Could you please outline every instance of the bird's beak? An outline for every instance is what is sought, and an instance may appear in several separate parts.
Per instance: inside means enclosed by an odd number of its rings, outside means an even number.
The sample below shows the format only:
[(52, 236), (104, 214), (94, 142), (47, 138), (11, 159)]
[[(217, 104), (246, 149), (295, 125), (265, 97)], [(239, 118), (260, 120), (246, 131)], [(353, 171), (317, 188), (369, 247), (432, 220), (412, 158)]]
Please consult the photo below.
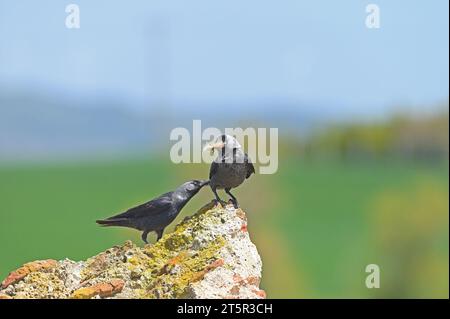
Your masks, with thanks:
[(222, 142), (218, 142), (216, 143), (210, 143), (205, 146), (203, 151), (210, 151), (211, 155), (214, 153), (214, 149), (221, 149), (226, 145)]
[(203, 180), (201, 184), (200, 183), (201, 187), (202, 187), (209, 184), (210, 181), (208, 180)]

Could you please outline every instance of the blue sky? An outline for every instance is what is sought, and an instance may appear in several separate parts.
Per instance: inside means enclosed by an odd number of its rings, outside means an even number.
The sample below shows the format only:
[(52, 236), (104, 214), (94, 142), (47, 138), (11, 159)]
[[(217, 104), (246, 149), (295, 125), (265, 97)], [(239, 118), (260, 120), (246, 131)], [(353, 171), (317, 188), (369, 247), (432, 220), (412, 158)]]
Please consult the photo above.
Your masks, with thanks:
[[(253, 0), (125, 1), (74, 0), (70, 1), (42, 1), (0, 0), (0, 85), (4, 88), (34, 89), (71, 95), (92, 95), (123, 96), (132, 101), (163, 99), (179, 104), (184, 102), (221, 103), (228, 101), (291, 100), (313, 104), (341, 105), (359, 112), (364, 108), (374, 113), (383, 113), (399, 105), (420, 107), (447, 100), (449, 83), (448, 64), (448, 0), (422, 1), (302, 1), (298, 0), (272, 1)], [(381, 28), (376, 30), (365, 28), (365, 8), (368, 3), (377, 3), (381, 10)], [(77, 30), (65, 28), (65, 6), (70, 3), (78, 3), (81, 13), (81, 28)]]

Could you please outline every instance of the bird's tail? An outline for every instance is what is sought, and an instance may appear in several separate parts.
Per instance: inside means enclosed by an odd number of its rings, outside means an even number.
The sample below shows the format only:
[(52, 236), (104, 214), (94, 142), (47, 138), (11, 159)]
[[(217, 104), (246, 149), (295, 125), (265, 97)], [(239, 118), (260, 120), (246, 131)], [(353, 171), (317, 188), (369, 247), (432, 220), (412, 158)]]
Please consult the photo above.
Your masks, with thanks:
[(128, 219), (124, 218), (112, 218), (114, 219), (96, 220), (97, 225), (98, 224), (106, 227), (109, 226), (128, 226)]

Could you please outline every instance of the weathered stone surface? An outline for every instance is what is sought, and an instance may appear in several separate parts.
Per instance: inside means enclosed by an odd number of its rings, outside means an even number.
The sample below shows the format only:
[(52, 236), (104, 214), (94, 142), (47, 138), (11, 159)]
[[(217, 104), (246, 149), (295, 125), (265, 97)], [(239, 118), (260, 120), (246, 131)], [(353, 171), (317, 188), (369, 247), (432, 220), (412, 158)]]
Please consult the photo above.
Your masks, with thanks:
[(189, 298), (266, 298), (265, 292), (259, 288), (261, 277), (262, 265), (260, 257), (254, 245), (250, 240), (245, 213), (240, 209), (234, 209), (231, 204), (226, 207), (209, 204), (201, 209), (198, 213), (186, 219), (178, 225), (172, 233), (166, 234), (158, 243), (141, 248), (128, 241), (122, 245), (113, 247), (85, 261), (75, 262), (67, 259), (59, 261), (51, 260), (37, 261), (26, 264), (11, 273), (2, 283), (0, 298), (4, 299), (15, 298)]
[(56, 260), (49, 259), (45, 260), (36, 261), (24, 264), (23, 266), (16, 270), (10, 273), (7, 278), (4, 279), (1, 286), (4, 288), (8, 287), (10, 284), (14, 284), (22, 279), (32, 272), (43, 271), (56, 267), (57, 263)]
[(71, 298), (76, 299), (89, 299), (96, 296), (103, 297), (109, 297), (121, 292), (125, 284), (123, 280), (118, 279), (114, 279), (109, 282), (99, 283), (89, 287), (80, 288), (74, 291)]

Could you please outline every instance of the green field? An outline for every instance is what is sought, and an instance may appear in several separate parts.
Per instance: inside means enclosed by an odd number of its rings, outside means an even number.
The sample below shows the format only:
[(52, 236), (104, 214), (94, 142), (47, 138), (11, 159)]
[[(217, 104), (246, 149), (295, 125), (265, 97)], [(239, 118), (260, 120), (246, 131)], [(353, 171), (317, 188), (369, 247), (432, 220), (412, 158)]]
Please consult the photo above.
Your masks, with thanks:
[[(292, 158), (281, 160), (277, 175), (256, 175), (234, 192), (249, 215), (249, 231), (263, 258), (263, 287), (271, 297), (448, 297), (448, 163), (431, 166), (399, 162), (341, 163), (336, 161), (326, 162), (300, 162)], [(4, 165), (0, 169), (0, 277), (6, 276), (9, 271), (30, 260), (46, 258), (84, 259), (129, 238), (141, 245), (138, 233), (132, 230), (117, 228), (100, 228), (94, 223), (96, 219), (106, 217), (172, 189), (187, 179), (207, 177), (208, 167), (204, 165), (175, 165), (166, 160), (140, 160), (23, 166)], [(382, 272), (382, 288), (375, 290), (365, 289), (365, 266), (371, 263), (379, 264)], [(210, 189), (204, 189), (183, 211), (182, 217), (193, 212), (213, 197)]]

